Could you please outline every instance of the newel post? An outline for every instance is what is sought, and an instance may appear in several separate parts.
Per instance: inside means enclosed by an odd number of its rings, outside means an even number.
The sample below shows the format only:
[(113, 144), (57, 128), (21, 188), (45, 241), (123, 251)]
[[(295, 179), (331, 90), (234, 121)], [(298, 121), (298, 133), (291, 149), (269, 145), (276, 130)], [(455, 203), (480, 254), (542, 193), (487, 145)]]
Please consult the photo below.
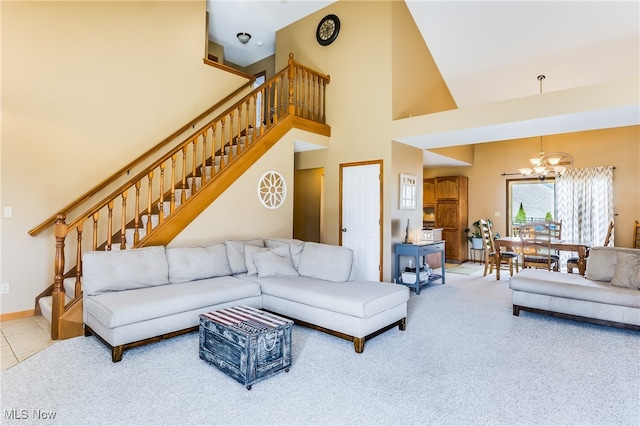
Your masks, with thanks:
[(56, 218), (54, 229), (54, 233), (56, 241), (56, 248), (54, 262), (54, 283), (52, 297), (51, 340), (58, 340), (59, 336), (59, 329), (60, 317), (64, 311), (65, 299), (65, 293), (63, 283), (64, 278), (65, 258), (64, 252), (65, 244), (65, 240), (67, 233), (66, 215), (63, 213), (59, 213)]
[(295, 114), (294, 97), (294, 90), (295, 68), (295, 64), (294, 57), (293, 53), (290, 52), (288, 62), (288, 77), (289, 81), (288, 88), (288, 103), (287, 108), (288, 114), (293, 115)]

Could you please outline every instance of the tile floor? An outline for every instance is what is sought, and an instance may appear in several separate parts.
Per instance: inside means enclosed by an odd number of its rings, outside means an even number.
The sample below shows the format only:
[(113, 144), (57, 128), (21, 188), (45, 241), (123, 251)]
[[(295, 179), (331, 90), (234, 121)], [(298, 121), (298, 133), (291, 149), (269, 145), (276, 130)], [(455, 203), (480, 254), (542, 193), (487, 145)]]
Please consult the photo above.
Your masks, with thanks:
[(2, 371), (15, 365), (54, 343), (50, 338), (50, 324), (44, 317), (40, 316), (30, 317), (0, 322), (0, 329), (1, 333), (0, 348), (1, 359), (0, 364)]

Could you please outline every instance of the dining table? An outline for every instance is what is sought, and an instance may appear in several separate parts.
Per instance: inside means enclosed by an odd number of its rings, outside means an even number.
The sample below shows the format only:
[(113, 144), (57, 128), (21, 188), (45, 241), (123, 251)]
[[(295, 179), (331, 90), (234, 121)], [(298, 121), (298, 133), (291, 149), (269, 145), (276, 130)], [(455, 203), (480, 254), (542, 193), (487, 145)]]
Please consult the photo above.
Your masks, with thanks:
[[(584, 276), (586, 269), (586, 260), (591, 245), (585, 242), (562, 240), (555, 240), (551, 239), (549, 247), (553, 250), (574, 252), (578, 252), (578, 266), (579, 274)], [(496, 251), (496, 261), (499, 266), (500, 263), (500, 251), (513, 251), (509, 248), (518, 248), (522, 246), (521, 237), (508, 236), (495, 239)], [(496, 268), (496, 276), (497, 280), (500, 280), (500, 268)]]

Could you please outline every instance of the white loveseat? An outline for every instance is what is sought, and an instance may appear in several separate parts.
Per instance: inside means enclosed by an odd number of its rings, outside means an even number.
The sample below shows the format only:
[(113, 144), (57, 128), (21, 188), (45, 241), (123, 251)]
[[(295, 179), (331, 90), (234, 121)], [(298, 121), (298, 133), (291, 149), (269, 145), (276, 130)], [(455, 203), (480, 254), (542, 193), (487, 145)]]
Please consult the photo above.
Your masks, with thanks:
[(534, 269), (524, 269), (509, 279), (509, 285), (512, 291), (513, 315), (518, 316), (521, 310), (549, 314), (608, 325), (640, 330), (640, 249), (609, 247), (594, 247), (590, 249), (585, 276)]
[(353, 341), (356, 352), (361, 353), (367, 339), (396, 326), (405, 330), (409, 291), (407, 287), (389, 283), (353, 280), (354, 253), (348, 248), (289, 239), (256, 239), (244, 241), (229, 241), (194, 247), (169, 247), (158, 246), (122, 251), (101, 252), (97, 251), (87, 252), (83, 257), (83, 302), (85, 335), (95, 335), (111, 349), (113, 362), (121, 361), (123, 350), (195, 330), (199, 321), (199, 314), (236, 305), (246, 305), (267, 310), (294, 319), (298, 323)]

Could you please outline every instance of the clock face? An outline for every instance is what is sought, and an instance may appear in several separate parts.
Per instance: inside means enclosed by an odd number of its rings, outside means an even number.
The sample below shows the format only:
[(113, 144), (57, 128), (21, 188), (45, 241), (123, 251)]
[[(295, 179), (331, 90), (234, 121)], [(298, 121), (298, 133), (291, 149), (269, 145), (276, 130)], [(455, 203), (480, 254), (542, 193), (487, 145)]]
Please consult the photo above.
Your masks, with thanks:
[(331, 44), (337, 38), (340, 28), (340, 22), (339, 18), (335, 15), (326, 15), (320, 22), (317, 28), (316, 34), (316, 38), (319, 44), (325, 46)]

